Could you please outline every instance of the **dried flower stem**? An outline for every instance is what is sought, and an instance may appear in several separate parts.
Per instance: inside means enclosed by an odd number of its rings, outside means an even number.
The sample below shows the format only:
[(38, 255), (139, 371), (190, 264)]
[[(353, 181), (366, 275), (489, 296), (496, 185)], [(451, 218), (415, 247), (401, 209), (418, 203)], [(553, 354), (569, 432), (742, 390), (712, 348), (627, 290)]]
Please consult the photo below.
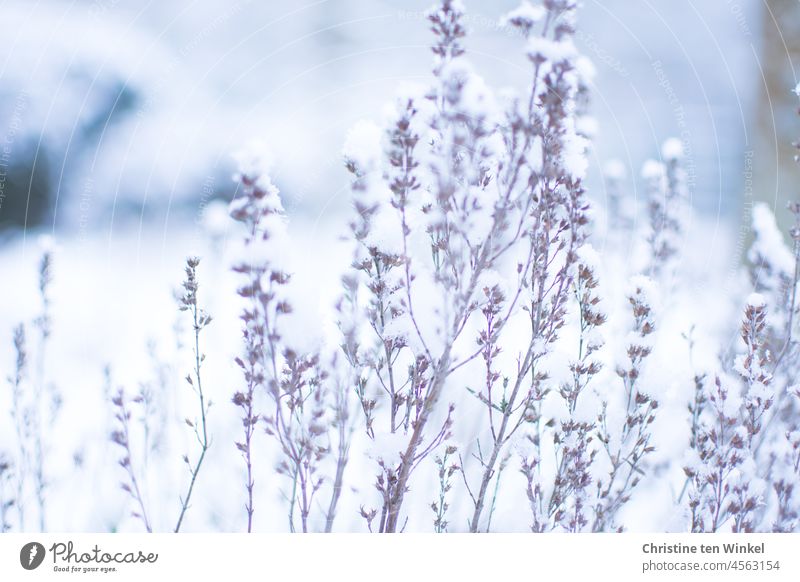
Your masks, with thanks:
[(11, 482), (14, 478), (14, 473), (13, 466), (10, 460), (5, 457), (5, 455), (0, 454), (0, 533), (4, 533), (11, 530), (11, 525), (9, 517), (10, 512), (17, 502), (13, 494), (8, 494), (7, 491), (10, 487)]
[[(201, 366), (205, 359), (205, 354), (201, 353), (200, 346), (200, 333), (211, 321), (211, 316), (198, 307), (197, 293), (199, 288), (196, 269), (200, 262), (198, 258), (189, 258), (186, 262), (186, 279), (183, 283), (184, 292), (180, 300), (180, 311), (189, 311), (192, 319), (194, 338), (194, 378), (190, 375), (186, 375), (186, 381), (198, 396), (200, 413), (200, 423), (186, 419), (186, 423), (193, 429), (200, 448), (199, 456), (193, 466), (189, 466), (191, 478), (185, 497), (181, 498), (181, 508), (174, 532), (179, 532), (189, 505), (196, 481), (210, 444), (207, 427), (207, 414), (211, 404), (206, 402), (202, 387)], [(188, 457), (184, 456), (184, 461), (189, 464)]]

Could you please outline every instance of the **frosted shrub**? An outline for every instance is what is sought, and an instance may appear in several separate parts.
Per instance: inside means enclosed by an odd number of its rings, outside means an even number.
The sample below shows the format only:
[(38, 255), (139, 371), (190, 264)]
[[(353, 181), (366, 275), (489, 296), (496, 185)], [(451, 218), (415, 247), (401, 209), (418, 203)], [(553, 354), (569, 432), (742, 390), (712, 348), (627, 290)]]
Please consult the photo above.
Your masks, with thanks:
[[(547, 2), (543, 8), (525, 5), (506, 18), (525, 38), (531, 76), (526, 94), (496, 96), (465, 60), (463, 10), (459, 2), (445, 2), (428, 14), (436, 37), (432, 87), (399, 98), (387, 128), (362, 121), (350, 131), (343, 153), (351, 175), (354, 213), (349, 230), (355, 253), (338, 310), (343, 349), (351, 383), (346, 393), (358, 401), (360, 432), (376, 468), (374, 504), (362, 499), (361, 513), (371, 531), (399, 532), (410, 517), (403, 511), (417, 471), (433, 460), (438, 468), (440, 497), (432, 502), (437, 532), (446, 529), (447, 493), (467, 495), (472, 507), (468, 521), (470, 531), (487, 530), (507, 463), (515, 443), (531, 443), (521, 465), (527, 480), (535, 531), (589, 529), (592, 511), (599, 513), (594, 528), (602, 530), (639, 480), (628, 473), (629, 463), (639, 472), (641, 459), (649, 450), (647, 436), (655, 403), (632, 385), (645, 348), (631, 346), (632, 371), (627, 385), (629, 425), (621, 439), (626, 450), (611, 452), (612, 480), (595, 499), (594, 465), (601, 429), (589, 386), (603, 366), (597, 355), (603, 344), (599, 330), (607, 319), (599, 305), (596, 254), (590, 249), (588, 207), (582, 184), (588, 140), (577, 130), (585, 108), (588, 67), (572, 43), (575, 2)], [(248, 390), (234, 399), (248, 407), (255, 384), (266, 386), (278, 408), (268, 432), (276, 435), (289, 462), (278, 466), (311, 495), (322, 485), (312, 476), (332, 430), (321, 422), (308, 436), (293, 435), (280, 417), (279, 369), (292, 369), (296, 354), (278, 349), (279, 333), (270, 327), (286, 308), (277, 295), (284, 278), (264, 263), (236, 266), (250, 278), (243, 297), (260, 297), (244, 315), (246, 352), (240, 363), (246, 372)], [(275, 213), (280, 205), (266, 176), (241, 174), (244, 196), (232, 203), (232, 215), (248, 226), (247, 246), (260, 230), (252, 216)], [(559, 374), (564, 380), (550, 379), (550, 358), (566, 325), (572, 325), (571, 311), (577, 314), (577, 343)], [(449, 444), (459, 423), (477, 422), (482, 428), (462, 446)], [(632, 299), (640, 335), (649, 333), (646, 306)], [(319, 375), (304, 398), (308, 406), (326, 390)], [(555, 450), (558, 467), (544, 467), (541, 459)], [(472, 453), (457, 463), (447, 463), (462, 447)], [(463, 483), (454, 490), (453, 477), (457, 471)], [(462, 416), (457, 405), (471, 395)], [(483, 378), (481, 384), (465, 383), (466, 378)], [(544, 414), (545, 405), (562, 412)], [(269, 280), (271, 292), (260, 291)], [(247, 442), (237, 445), (247, 455)], [(297, 455), (292, 446), (309, 451)]]

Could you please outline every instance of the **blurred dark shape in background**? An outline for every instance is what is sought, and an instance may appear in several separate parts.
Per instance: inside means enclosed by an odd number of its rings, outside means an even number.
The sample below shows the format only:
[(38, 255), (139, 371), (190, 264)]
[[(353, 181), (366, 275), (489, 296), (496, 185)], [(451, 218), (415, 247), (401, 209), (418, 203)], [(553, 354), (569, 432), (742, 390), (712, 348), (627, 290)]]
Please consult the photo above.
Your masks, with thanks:
[[(0, 165), (0, 229), (39, 228), (67, 233), (108, 232), (119, 222), (158, 222), (197, 220), (210, 200), (232, 196), (230, 153), (254, 136), (264, 139), (276, 152), (275, 177), (289, 212), (321, 217), (344, 211), (348, 205), (340, 149), (348, 127), (360, 117), (380, 118), (382, 106), (403, 82), (425, 83), (430, 66), (429, 35), (424, 13), (432, 0), (344, 0), (300, 6), (290, 0), (177, 2), (141, 6), (116, 0), (84, 0), (70, 4), (13, 0), (0, 8), (8, 34), (0, 49)], [(577, 45), (598, 69), (592, 111), (599, 122), (589, 177), (590, 193), (601, 204), (605, 203), (600, 169), (610, 158), (619, 158), (628, 170), (627, 187), (639, 191), (639, 169), (646, 158), (658, 158), (660, 144), (672, 135), (682, 138), (687, 149), (693, 207), (700, 212), (744, 225), (749, 198), (766, 200), (779, 209), (793, 195), (799, 172), (790, 144), (799, 133), (793, 60), (800, 54), (800, 4), (792, 0), (656, 1), (586, 0), (579, 16)], [(521, 39), (499, 23), (500, 16), (519, 3), (515, 0), (487, 3), (467, 2), (468, 48), (479, 71), (493, 84), (519, 86), (529, 73)]]

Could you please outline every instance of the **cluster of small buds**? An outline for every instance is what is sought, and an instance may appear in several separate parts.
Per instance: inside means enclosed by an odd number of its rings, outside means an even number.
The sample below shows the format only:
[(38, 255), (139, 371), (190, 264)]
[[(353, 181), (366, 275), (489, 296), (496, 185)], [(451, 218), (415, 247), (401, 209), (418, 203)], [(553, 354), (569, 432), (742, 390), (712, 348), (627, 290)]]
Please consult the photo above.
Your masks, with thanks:
[(591, 469), (597, 453), (594, 443), (595, 423), (571, 419), (560, 423), (554, 434), (554, 442), (558, 469), (553, 484), (553, 491), (550, 498), (548, 513), (553, 526), (568, 532), (580, 532), (589, 524), (587, 513), (589, 509), (588, 492), (593, 480)]
[(467, 33), (462, 21), (464, 10), (461, 0), (443, 0), (438, 8), (431, 9), (427, 14), (428, 19), (437, 38), (437, 42), (433, 45), (432, 49), (437, 59), (437, 63), (444, 64), (464, 54), (464, 49), (460, 41)]
[(130, 422), (132, 414), (129, 410), (125, 393), (121, 386), (116, 395), (111, 398), (115, 411), (114, 415), (119, 427), (111, 433), (111, 441), (122, 449), (122, 456), (118, 462), (125, 472), (126, 480), (121, 483), (121, 487), (131, 498), (139, 509), (132, 511), (132, 516), (141, 520), (147, 532), (153, 532), (147, 513), (144, 499), (132, 460), (133, 455), (130, 438)]
[(478, 399), (489, 407), (490, 423), (493, 430), (494, 424), (493, 390), (501, 375), (494, 367), (493, 362), (500, 353), (501, 349), (497, 344), (500, 334), (497, 324), (505, 301), (505, 295), (498, 285), (484, 287), (483, 292), (486, 299), (481, 311), (485, 320), (485, 327), (479, 330), (477, 340), (486, 371), (485, 382), (485, 392), (476, 392)]
[[(691, 532), (718, 531), (731, 516), (729, 510), (732, 506), (732, 474), (740, 468), (749, 454), (747, 442), (747, 431), (741, 424), (739, 416), (739, 407), (724, 380), (718, 375), (714, 378), (713, 387), (707, 387), (710, 418), (702, 423), (697, 438), (696, 451), (696, 461), (685, 466), (684, 471), (690, 481), (689, 506), (691, 517)], [(740, 507), (743, 511), (751, 504), (745, 504)]]
[(767, 368), (769, 362), (768, 353), (764, 347), (764, 335), (766, 330), (767, 312), (763, 297), (759, 295), (752, 295), (745, 309), (745, 315), (741, 330), (741, 336), (745, 344), (746, 352), (737, 358), (736, 369), (743, 378), (747, 385), (744, 402), (745, 424), (748, 434), (748, 445), (752, 444), (754, 437), (761, 431), (763, 414), (773, 405), (774, 395), (771, 388), (772, 375)]
[(570, 364), (570, 371), (573, 377), (573, 382), (563, 384), (560, 393), (566, 402), (571, 413), (575, 411), (580, 394), (584, 390), (591, 380), (602, 368), (601, 362), (592, 356), (603, 345), (598, 336), (598, 329), (606, 322), (607, 316), (599, 309), (600, 299), (597, 293), (598, 281), (595, 274), (593, 266), (581, 260), (576, 266), (576, 275), (574, 279), (575, 293), (579, 309), (580, 327), (580, 338), (577, 359)]
[[(592, 467), (597, 451), (594, 445), (596, 428), (594, 424), (578, 418), (576, 414), (580, 397), (586, 390), (592, 379), (603, 368), (594, 355), (603, 344), (599, 339), (599, 329), (606, 321), (606, 316), (600, 309), (600, 298), (597, 293), (598, 283), (595, 272), (594, 260), (584, 260), (582, 256), (577, 263), (573, 284), (578, 306), (580, 329), (577, 358), (569, 364), (569, 368), (572, 378), (571, 382), (562, 383), (559, 391), (568, 412), (568, 418), (556, 424), (553, 436), (556, 456), (559, 460), (549, 507), (549, 514), (554, 526), (567, 531), (581, 531), (588, 523), (588, 491), (593, 481)], [(584, 248), (581, 255), (592, 255), (594, 251)]]
[[(543, 490), (543, 486), (539, 471), (541, 462), (539, 455), (533, 455), (529, 457), (523, 457), (521, 462), (520, 469), (526, 480), (526, 492), (532, 516), (531, 531), (535, 533), (542, 533), (548, 530), (550, 526), (548, 518), (544, 508), (545, 500), (545, 495)], [(533, 445), (538, 448), (539, 444), (535, 437), (527, 436)]]
[(756, 510), (763, 504), (763, 481), (753, 478), (755, 462), (749, 457), (749, 464), (743, 463), (730, 480), (730, 497), (728, 501), (728, 505), (725, 509), (728, 514), (732, 516), (731, 532), (736, 533), (751, 533), (755, 531)]
[(442, 533), (447, 531), (449, 523), (446, 517), (449, 505), (446, 499), (448, 493), (452, 487), (452, 479), (454, 474), (460, 471), (460, 465), (456, 462), (448, 462), (450, 458), (457, 453), (457, 447), (450, 445), (444, 448), (442, 456), (436, 456), (434, 462), (437, 468), (437, 472), (439, 483), (439, 494), (438, 499), (431, 503), (431, 508), (435, 517), (433, 524), (436, 533)]
[(535, 25), (541, 21), (547, 13), (546, 9), (540, 5), (532, 5), (527, 0), (523, 0), (519, 7), (507, 13), (501, 21), (501, 25), (514, 27), (520, 30), (526, 38), (529, 36)]

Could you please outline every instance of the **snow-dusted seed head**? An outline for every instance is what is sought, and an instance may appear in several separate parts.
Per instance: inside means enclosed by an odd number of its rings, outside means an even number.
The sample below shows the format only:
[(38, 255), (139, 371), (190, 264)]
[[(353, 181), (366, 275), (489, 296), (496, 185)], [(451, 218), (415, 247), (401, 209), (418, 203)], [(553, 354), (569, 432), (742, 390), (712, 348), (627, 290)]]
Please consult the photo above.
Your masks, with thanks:
[(542, 5), (533, 5), (526, 0), (523, 0), (519, 7), (506, 14), (501, 20), (501, 26), (512, 26), (519, 29), (527, 37), (531, 32), (534, 26), (540, 22), (545, 18), (547, 11)]
[(743, 378), (747, 385), (744, 404), (745, 412), (745, 423), (748, 433), (748, 442), (752, 442), (753, 438), (761, 431), (763, 414), (772, 406), (774, 399), (774, 394), (771, 387), (772, 374), (768, 368), (769, 360), (769, 354), (764, 345), (767, 322), (767, 314), (766, 301), (763, 295), (755, 293), (748, 298), (741, 329), (741, 335), (746, 347), (746, 352), (735, 359), (735, 369)]
[(428, 19), (431, 23), (432, 30), (436, 37), (436, 41), (432, 48), (433, 52), (436, 57), (436, 69), (441, 65), (464, 54), (464, 50), (461, 44), (461, 40), (467, 33), (462, 21), (464, 14), (464, 7), (461, 0), (443, 0), (439, 7), (430, 9), (427, 13)]

